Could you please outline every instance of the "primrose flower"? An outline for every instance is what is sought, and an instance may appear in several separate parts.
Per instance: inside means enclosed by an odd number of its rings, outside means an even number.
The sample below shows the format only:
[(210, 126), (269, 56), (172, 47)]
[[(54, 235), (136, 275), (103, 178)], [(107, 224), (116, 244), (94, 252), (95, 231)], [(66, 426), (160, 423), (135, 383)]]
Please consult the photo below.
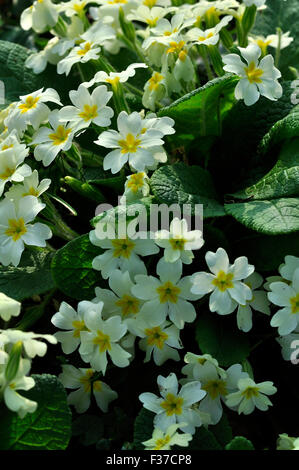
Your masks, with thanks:
[(24, 244), (42, 247), (46, 247), (46, 240), (52, 237), (52, 233), (47, 225), (40, 223), (30, 224), (39, 212), (44, 209), (45, 205), (39, 202), (35, 196), (26, 196), (20, 200), (17, 208), (13, 201), (5, 199), (0, 202), (0, 261), (5, 267), (11, 263), (15, 266), (19, 264), (22, 253), (24, 250)]
[(140, 259), (139, 255), (143, 256), (147, 256), (155, 254), (159, 252), (159, 248), (155, 244), (153, 240), (149, 238), (143, 239), (132, 239), (128, 237), (111, 239), (106, 238), (104, 239), (97, 237), (97, 230), (101, 225), (100, 221), (96, 227), (89, 235), (91, 243), (106, 250), (103, 254), (96, 256), (93, 260), (92, 264), (93, 268), (101, 272), (102, 277), (107, 280), (117, 268), (124, 272), (128, 271), (132, 278), (137, 274), (146, 274), (146, 268), (144, 262)]
[[(17, 392), (20, 390), (24, 390), (26, 391), (32, 389), (36, 383), (32, 377), (26, 377), (30, 370), (31, 364), (30, 360), (21, 358), (20, 361), (18, 370), (16, 374), (13, 379), (9, 380), (5, 380), (5, 368), (3, 372), (3, 378), (0, 374), (0, 391), (3, 396), (5, 405), (12, 411), (18, 413), (19, 418), (23, 419), (27, 413), (33, 413), (37, 409), (38, 403), (26, 398)], [(8, 361), (8, 355), (7, 358)]]
[(198, 28), (193, 28), (187, 32), (186, 37), (195, 44), (204, 45), (208, 46), (217, 44), (219, 40), (219, 33), (222, 28), (226, 27), (233, 18), (232, 16), (225, 16), (215, 27), (204, 30), (204, 31)]
[(150, 192), (149, 179), (145, 172), (137, 172), (139, 173), (134, 173), (128, 176), (127, 176), (125, 184), (125, 190), (123, 195), (120, 200), (120, 204), (126, 204), (126, 202), (138, 201), (140, 198), (148, 196)]
[(178, 218), (174, 218), (170, 225), (170, 230), (160, 230), (155, 233), (155, 243), (159, 246), (165, 249), (164, 252), (164, 258), (166, 262), (172, 263), (180, 259), (184, 263), (191, 264), (194, 257), (192, 249), (200, 249), (204, 243), (202, 236), (202, 232), (200, 230), (188, 231), (188, 225), (186, 219), (179, 220)]
[(299, 450), (299, 438), (287, 436), (289, 435), (285, 433), (282, 434), (279, 434), (279, 437), (277, 441), (277, 450)]
[[(275, 340), (280, 344), (282, 356), (284, 360), (288, 361), (293, 360), (295, 364), (299, 363), (298, 353), (297, 353), (299, 346), (299, 325), (298, 325), (295, 330), (291, 333), (287, 335), (281, 336)], [(292, 356), (295, 355), (295, 357)]]
[(192, 406), (200, 402), (207, 393), (201, 389), (201, 382), (194, 381), (182, 386), (180, 392), (178, 389), (179, 384), (175, 374), (171, 373), (165, 378), (160, 375), (157, 380), (162, 398), (159, 397), (152, 393), (142, 393), (139, 398), (145, 408), (155, 413), (154, 426), (165, 432), (171, 425), (176, 423), (181, 424), (179, 428), (190, 434), (195, 434), (195, 428), (202, 425), (200, 414), (197, 409)]
[(107, 83), (111, 85), (113, 90), (117, 90), (118, 84), (127, 82), (131, 77), (135, 76), (137, 68), (147, 68), (148, 66), (143, 63), (133, 63), (128, 66), (126, 70), (119, 72), (110, 72), (109, 74), (103, 71), (97, 72), (92, 80), (88, 82), (83, 83), (86, 87), (90, 87), (97, 83)]
[(261, 95), (273, 101), (279, 99), (282, 95), (282, 88), (277, 79), (281, 77), (281, 73), (274, 65), (274, 60), (272, 55), (267, 55), (259, 61), (262, 50), (255, 44), (251, 44), (246, 48), (239, 47), (241, 55), (246, 61), (246, 63), (243, 62), (238, 54), (228, 54), (223, 57), (224, 67), (224, 71), (235, 73), (241, 78), (235, 89), (235, 96), (237, 100), (244, 99), (245, 105), (250, 106), (257, 102)]
[(158, 72), (154, 72), (152, 76), (145, 84), (144, 89), (144, 93), (142, 99), (142, 103), (144, 107), (151, 109), (149, 110), (155, 111), (156, 107), (156, 103), (160, 101), (165, 95), (166, 91), (166, 76)]
[(183, 348), (180, 338), (180, 330), (174, 325), (169, 322), (164, 322), (154, 326), (153, 322), (147, 321), (141, 316), (134, 323), (134, 325), (131, 330), (136, 336), (142, 338), (139, 342), (139, 346), (141, 350), (146, 352), (144, 362), (149, 362), (153, 354), (153, 359), (156, 365), (161, 365), (169, 359), (176, 361), (181, 360), (177, 349)]
[(287, 280), (288, 281), (292, 281), (294, 273), (297, 268), (299, 268), (299, 257), (292, 256), (288, 254), (285, 258), (284, 263), (282, 263), (279, 267), (279, 272), (283, 279)]
[(159, 19), (163, 18), (168, 12), (168, 9), (157, 6), (151, 8), (147, 7), (149, 6), (141, 5), (133, 12), (133, 11), (127, 15), (127, 19), (130, 21), (134, 20), (137, 21), (141, 21), (139, 22), (145, 23), (150, 27), (155, 27)]
[[(182, 373), (186, 373), (189, 381), (193, 381), (196, 380), (200, 382), (203, 390), (205, 390), (207, 394), (199, 404), (199, 411), (206, 413), (210, 416), (210, 424), (216, 425), (221, 419), (223, 412), (222, 403), (228, 394), (234, 392), (238, 389), (237, 384), (239, 379), (248, 377), (248, 374), (242, 371), (242, 366), (239, 364), (231, 365), (226, 371), (218, 366), (218, 361), (215, 365), (210, 359), (205, 360), (203, 356), (192, 355), (188, 353), (185, 358), (188, 362), (187, 366), (183, 367)], [(194, 366), (193, 369), (187, 367), (192, 364)], [(181, 382), (189, 383), (185, 379)]]
[(292, 283), (289, 285), (284, 282), (274, 282), (270, 284), (271, 292), (268, 293), (268, 299), (274, 304), (283, 307), (275, 313), (270, 322), (271, 326), (278, 327), (278, 333), (283, 336), (293, 332), (299, 324), (299, 267), (293, 273)]
[(87, 331), (88, 329), (85, 323), (85, 318), (86, 312), (90, 310), (94, 311), (100, 316), (102, 309), (102, 303), (84, 301), (78, 302), (77, 311), (67, 303), (63, 301), (60, 306), (59, 311), (52, 316), (51, 323), (58, 328), (66, 331), (58, 332), (54, 335), (61, 344), (62, 349), (65, 354), (69, 354), (75, 351), (81, 342), (80, 337), (81, 331)]
[(50, 110), (44, 102), (52, 102), (61, 106), (59, 95), (54, 89), (50, 88), (46, 89), (44, 92), (42, 88), (28, 95), (20, 96), (20, 100), (14, 109), (5, 120), (5, 124), (10, 132), (15, 129), (19, 129), (24, 132), (28, 125), (32, 125), (34, 129), (38, 129), (43, 122), (48, 120)]
[(237, 320), (238, 328), (243, 331), (246, 332), (250, 331), (252, 327), (252, 309), (258, 311), (267, 315), (270, 315), (269, 301), (268, 301), (266, 292), (262, 290), (256, 290), (261, 286), (263, 282), (263, 278), (258, 273), (254, 272), (248, 278), (244, 279), (244, 283), (252, 290), (252, 295), (251, 299), (247, 300), (245, 305), (238, 304), (237, 315)]
[(23, 11), (21, 15), (20, 22), (21, 26), (24, 30), (28, 30), (32, 28), (36, 33), (42, 33), (55, 26), (58, 20), (59, 14), (59, 6), (52, 3), (51, 0), (37, 0), (33, 2), (33, 5)]
[(130, 332), (130, 323), (134, 322), (139, 315), (143, 302), (139, 299), (132, 295), (131, 290), (134, 285), (128, 272), (122, 272), (118, 269), (115, 269), (109, 278), (109, 286), (111, 290), (98, 287), (95, 288), (96, 297), (94, 301), (100, 301), (104, 302), (103, 313), (103, 318), (105, 319), (117, 315), (121, 317), (123, 321), (127, 326)]
[(52, 344), (57, 344), (57, 339), (53, 335), (45, 334), (38, 334), (31, 332), (24, 332), (19, 330), (8, 329), (4, 330), (0, 330), (0, 341), (4, 344), (14, 344), (18, 342), (22, 342), (25, 352), (29, 358), (34, 358), (36, 355), (42, 357), (46, 354), (47, 349), (47, 345), (39, 340), (45, 340)]
[(55, 36), (54, 38), (50, 39), (44, 49), (36, 53), (31, 54), (26, 60), (25, 66), (33, 70), (36, 75), (42, 72), (46, 69), (48, 63), (56, 66), (60, 59), (60, 57), (56, 51), (55, 53), (55, 48), (59, 41), (59, 38)]
[(66, 57), (61, 60), (58, 64), (57, 69), (57, 73), (60, 74), (66, 73), (64, 74), (68, 75), (72, 67), (75, 63), (83, 64), (89, 61), (98, 59), (101, 50), (100, 46), (104, 44), (106, 40), (111, 40), (115, 38), (115, 32), (110, 26), (100, 22), (96, 22), (83, 34), (80, 37), (82, 41), (79, 45), (73, 48)]
[(68, 405), (73, 405), (78, 413), (84, 413), (89, 408), (91, 400), (91, 396), (92, 392), (98, 406), (103, 412), (107, 412), (109, 404), (118, 397), (118, 394), (114, 391), (106, 384), (96, 378), (97, 373), (93, 369), (79, 368), (78, 369), (71, 365), (63, 365), (62, 368), (63, 372), (58, 377), (66, 389), (77, 389), (68, 395), (67, 399)]
[(223, 248), (219, 248), (215, 253), (208, 251), (205, 257), (207, 264), (213, 274), (209, 274), (204, 272), (197, 273), (192, 276), (192, 283), (191, 292), (195, 294), (203, 295), (208, 293), (212, 293), (209, 301), (209, 307), (211, 312), (216, 312), (221, 315), (226, 315), (232, 313), (236, 307), (236, 303), (245, 305), (248, 300), (252, 299), (252, 292), (250, 288), (240, 280), (247, 278), (254, 270), (254, 265), (249, 265), (246, 257), (240, 257), (236, 259), (233, 265), (230, 265), (227, 254)]
[[(122, 368), (128, 366), (131, 354), (125, 351), (118, 343), (122, 337), (127, 333), (127, 326), (124, 324), (119, 316), (114, 316), (104, 321), (100, 313), (90, 309), (85, 313), (85, 323), (89, 331), (81, 331), (81, 344), (79, 350), (82, 360), (90, 363), (92, 368), (105, 374), (108, 362), (107, 355), (108, 353), (114, 365)], [(103, 308), (103, 301), (97, 304)]]
[(119, 172), (124, 165), (128, 162), (131, 168), (139, 172), (154, 165), (155, 161), (154, 155), (157, 153), (157, 147), (160, 149), (164, 142), (161, 139), (161, 133), (155, 129), (151, 129), (143, 131), (143, 123), (139, 114), (135, 111), (129, 115), (123, 110), (117, 118), (118, 132), (111, 130), (103, 132), (95, 143), (106, 148), (110, 148), (115, 149), (105, 156), (103, 164), (104, 170), (110, 170), (114, 174)]
[(14, 184), (5, 194), (5, 198), (12, 200), (16, 203), (22, 198), (26, 196), (31, 196), (40, 197), (49, 187), (51, 183), (51, 180), (47, 178), (42, 180), (39, 183), (39, 178), (38, 171), (34, 170), (30, 176), (25, 177), (21, 184)]
[(106, 105), (114, 93), (108, 92), (107, 87), (104, 85), (98, 87), (93, 90), (92, 94), (90, 94), (85, 86), (81, 84), (77, 91), (73, 90), (69, 92), (70, 99), (74, 106), (67, 106), (62, 108), (59, 113), (59, 121), (72, 123), (77, 130), (88, 127), (92, 123), (102, 127), (110, 126), (114, 111)]
[(93, 0), (71, 0), (60, 4), (60, 11), (65, 13), (66, 17), (71, 17), (75, 15), (81, 16), (84, 15), (84, 11), (86, 6), (90, 3), (93, 3)]
[(66, 151), (71, 148), (75, 130), (72, 123), (65, 124), (60, 119), (60, 115), (58, 109), (50, 113), (48, 118), (51, 128), (47, 127), (41, 127), (34, 135), (32, 139), (32, 145), (37, 145), (34, 149), (34, 156), (37, 161), (42, 161), (44, 166), (49, 166), (61, 150)]
[(2, 318), (5, 322), (9, 321), (12, 317), (16, 317), (20, 314), (21, 308), (21, 303), (7, 296), (3, 293), (0, 293), (0, 318)]
[(24, 148), (24, 151), (19, 152), (13, 148), (9, 147), (5, 150), (0, 151), (0, 197), (3, 193), (4, 189), (7, 182), (22, 182), (26, 176), (31, 175), (32, 171), (29, 165), (23, 164), (25, 156), (27, 156), (29, 152), (25, 145), (19, 145), (20, 149)]
[(238, 410), (238, 414), (242, 413), (246, 415), (252, 413), (256, 406), (260, 411), (266, 411), (272, 404), (268, 397), (265, 395), (271, 395), (275, 394), (277, 390), (273, 383), (274, 382), (267, 381), (259, 383), (255, 383), (250, 377), (238, 379), (237, 387), (239, 390), (230, 394), (226, 396), (226, 405), (230, 408)]
[(140, 274), (135, 276), (136, 285), (132, 287), (132, 292), (136, 297), (145, 301), (141, 311), (145, 318), (158, 325), (165, 321), (168, 314), (171, 321), (181, 330), (184, 326), (185, 322), (192, 323), (196, 317), (196, 312), (194, 307), (188, 300), (197, 300), (200, 296), (191, 293), (190, 288), (192, 287), (191, 276), (182, 277), (182, 264), (180, 260), (173, 263), (167, 263), (162, 257), (157, 264), (157, 273), (160, 279), (148, 275)]
[[(277, 34), (273, 34), (271, 35), (266, 36), (268, 37), (259, 36), (249, 37), (250, 42), (258, 45), (262, 51), (263, 55), (265, 55), (267, 51), (268, 46), (275, 48), (277, 48), (279, 44), (279, 35)], [(289, 46), (293, 40), (294, 38), (289, 36), (290, 32), (286, 32), (281, 35), (280, 40), (280, 48), (281, 50)]]
[(170, 450), (171, 446), (175, 445), (183, 447), (188, 447), (189, 443), (192, 439), (192, 435), (189, 433), (177, 433), (178, 428), (182, 429), (185, 423), (177, 423), (171, 425), (167, 428), (165, 432), (160, 429), (156, 427), (153, 432), (151, 439), (150, 439), (141, 443), (145, 446), (145, 450)]

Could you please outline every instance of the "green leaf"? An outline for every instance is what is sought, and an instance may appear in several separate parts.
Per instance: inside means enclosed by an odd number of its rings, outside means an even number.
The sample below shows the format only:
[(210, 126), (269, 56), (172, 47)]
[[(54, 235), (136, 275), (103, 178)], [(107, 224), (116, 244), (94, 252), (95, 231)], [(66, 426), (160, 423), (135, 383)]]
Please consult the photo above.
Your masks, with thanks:
[[(297, 26), (299, 21), (299, 17), (298, 0), (272, 0), (267, 3), (267, 7), (264, 11), (258, 12), (256, 22), (253, 31), (254, 34), (265, 36), (276, 33), (276, 28), (280, 27), (284, 33), (290, 30), (290, 36), (294, 38), (293, 42), (286, 48), (281, 51), (281, 57), (279, 67), (285, 78), (291, 77), (288, 67), (292, 66), (296, 67), (299, 62), (299, 39)], [(275, 53), (275, 49), (269, 48), (269, 51)]]
[(194, 435), (192, 440), (189, 445), (188, 450), (222, 450), (222, 447), (217, 440), (214, 435), (210, 430), (203, 427), (199, 427), (201, 428), (197, 429)]
[[(127, 222), (136, 218), (139, 214), (142, 205), (145, 209), (148, 216), (150, 214), (151, 206), (154, 202), (154, 196), (149, 196), (140, 199), (139, 201), (130, 202), (125, 205), (120, 205), (112, 208), (99, 214), (92, 219), (91, 220), (91, 224), (94, 228), (98, 221), (101, 221), (104, 217), (106, 222), (110, 221), (113, 224), (118, 224), (118, 220), (122, 220), (125, 216)], [(127, 213), (129, 210), (129, 216)]]
[(216, 217), (225, 215), (223, 207), (218, 198), (211, 176), (208, 171), (198, 166), (187, 166), (181, 162), (176, 164), (164, 166), (155, 171), (151, 178), (151, 188), (158, 201), (169, 205), (174, 204), (190, 204), (194, 210), (194, 204), (203, 204), (203, 217)]
[(260, 151), (263, 155), (271, 151), (274, 146), (287, 139), (290, 139), (294, 137), (299, 137), (299, 106), (296, 106), (291, 110), (289, 114), (282, 119), (278, 121), (273, 125), (269, 131), (264, 137), (260, 145)]
[(240, 239), (234, 246), (235, 249), (234, 254), (238, 256), (246, 255), (251, 263), (254, 264), (257, 271), (272, 271), (277, 270), (278, 266), (283, 262), (286, 255), (291, 255), (299, 257), (298, 233), (292, 233), (285, 235), (279, 235), (273, 236), (256, 234), (250, 237)]
[(227, 214), (232, 216), (239, 222), (249, 228), (258, 232), (270, 235), (286, 234), (299, 230), (299, 198), (277, 198), (279, 199), (265, 200), (260, 200), (241, 203), (225, 204), (225, 210)]
[(232, 328), (231, 324), (225, 316), (224, 318), (216, 314), (206, 313), (200, 313), (196, 326), (196, 330), (195, 334), (197, 342), (202, 353), (206, 353), (211, 355), (218, 360), (219, 364), (227, 367), (236, 363), (240, 363), (249, 355), (250, 349), (249, 341), (245, 334), (240, 332), (236, 329)]
[(54, 286), (54, 282), (52, 278), (50, 267), (53, 256), (53, 251), (41, 248), (35, 248), (34, 250), (28, 249), (23, 253), (19, 267), (7, 266), (0, 266), (0, 291), (13, 298), (19, 301), (30, 297), (34, 295), (41, 294), (53, 288)]
[(69, 89), (77, 88), (77, 80), (73, 78), (72, 73), (68, 78), (67, 82), (63, 80), (57, 81), (56, 66), (48, 66), (43, 73), (36, 75), (32, 70), (25, 67), (25, 61), (32, 53), (32, 51), (18, 44), (0, 40), (0, 79), (5, 83), (5, 98), (7, 103), (18, 100), (20, 95), (25, 95), (44, 87), (51, 87), (58, 91), (62, 99), (68, 101), (68, 93)]
[(32, 376), (36, 383), (34, 388), (27, 392), (20, 392), (29, 399), (38, 402), (37, 410), (33, 413), (29, 413), (21, 420), (17, 414), (10, 411), (5, 408), (1, 409), (0, 430), (0, 450), (62, 450), (67, 448), (71, 435), (71, 413), (67, 403), (67, 397), (63, 386), (55, 376), (46, 374)]
[(237, 193), (232, 195), (238, 198), (243, 199), (250, 198), (254, 200), (259, 200), (276, 198), (299, 195), (299, 138), (286, 141), (283, 146), (279, 156), (279, 159), (271, 171), (267, 174), (255, 184)]
[(230, 443), (225, 446), (225, 450), (255, 450), (253, 445), (250, 440), (249, 440), (242, 436), (237, 436), (233, 438), (233, 439)]
[(89, 239), (89, 235), (85, 234), (67, 243), (64, 247), (57, 251), (53, 259), (51, 268), (53, 278), (58, 288), (65, 294), (77, 300), (90, 299), (94, 297), (94, 289), (101, 279), (100, 274), (92, 268), (92, 262), (93, 258), (102, 252), (100, 248), (92, 245)]
[(152, 437), (153, 430), (154, 428), (153, 424), (154, 414), (143, 407), (138, 414), (135, 421), (134, 426), (134, 441), (133, 445), (136, 450), (144, 450), (144, 445), (141, 443), (148, 440)]
[(210, 428), (214, 435), (217, 440), (223, 447), (231, 441), (233, 437), (232, 433), (232, 429), (230, 425), (227, 417), (225, 413), (223, 413), (223, 414), (220, 421), (215, 425), (214, 425)]
[[(220, 122), (231, 108), (235, 102), (234, 95), (234, 90), (238, 81), (237, 77), (231, 74), (227, 74), (223, 76), (210, 81), (206, 84), (179, 99), (170, 105), (161, 109), (158, 113), (158, 116), (169, 116), (175, 120), (175, 128), (177, 134), (189, 134), (205, 136), (210, 135), (220, 135), (221, 131), (221, 123), (218, 121), (220, 116)], [(185, 124), (188, 123), (187, 130)]]

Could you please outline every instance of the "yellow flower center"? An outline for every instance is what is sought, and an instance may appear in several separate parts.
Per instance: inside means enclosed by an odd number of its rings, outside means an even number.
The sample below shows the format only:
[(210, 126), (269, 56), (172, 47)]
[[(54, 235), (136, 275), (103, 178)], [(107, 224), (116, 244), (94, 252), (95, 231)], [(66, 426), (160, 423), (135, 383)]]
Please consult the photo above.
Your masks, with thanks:
[(19, 105), (18, 108), (21, 109), (21, 114), (23, 114), (27, 112), (31, 109), (36, 108), (37, 102), (39, 101), (39, 97), (34, 97), (30, 95), (26, 98), (25, 102)]
[(76, 53), (80, 56), (84, 56), (85, 54), (91, 50), (92, 44), (90, 42), (86, 42), (83, 48), (82, 48)]
[(126, 137), (127, 138), (119, 140), (118, 143), (120, 146), (122, 150), (121, 149), (121, 153), (125, 154), (128, 153), (135, 153), (137, 150), (141, 142), (141, 140), (134, 137), (133, 134), (129, 133)]
[(206, 36), (201, 36), (197, 39), (200, 41), (205, 41), (205, 40), (210, 38), (214, 36), (213, 32), (208, 33)]
[(117, 306), (121, 308), (122, 312), (122, 314), (124, 317), (130, 314), (138, 314), (140, 301), (134, 297), (133, 297), (129, 295), (124, 295), (123, 297), (119, 299), (116, 303)]
[(243, 396), (247, 399), (249, 400), (250, 399), (253, 397), (259, 396), (258, 395), (259, 390), (258, 387), (248, 387), (240, 394)]
[(169, 435), (167, 435), (163, 438), (159, 439), (157, 439), (155, 443), (156, 445), (154, 449), (155, 450), (159, 450), (163, 448), (163, 447), (169, 443), (170, 439), (171, 439)]
[(251, 62), (248, 67), (245, 67), (245, 72), (249, 81), (251, 84), (256, 83), (262, 83), (262, 80), (259, 78), (263, 75), (264, 71), (263, 70), (256, 67), (254, 62)]
[(15, 167), (11, 168), (7, 167), (6, 168), (3, 172), (3, 173), (0, 174), (0, 179), (5, 180), (11, 177), (14, 173), (16, 169)]
[(232, 281), (232, 280), (234, 276), (232, 273), (225, 273), (224, 271), (220, 270), (217, 276), (212, 282), (212, 284), (216, 286), (221, 292), (223, 292), (227, 289), (235, 287)]
[(137, 193), (138, 190), (141, 189), (144, 183), (144, 174), (145, 173), (142, 172), (138, 173), (131, 175), (128, 181), (127, 185), (133, 193)]
[(153, 76), (150, 78), (149, 83), (149, 87), (150, 91), (156, 90), (158, 88), (159, 84), (164, 77), (163, 75), (157, 72), (155, 72)]
[(166, 411), (166, 415), (169, 416), (175, 415), (173, 414), (180, 415), (182, 412), (182, 406), (184, 401), (182, 397), (178, 397), (172, 394), (173, 393), (168, 393), (165, 400), (159, 405)]
[(110, 338), (109, 335), (104, 334), (102, 331), (98, 330), (97, 332), (97, 336), (93, 339), (93, 342), (94, 344), (99, 346), (99, 351), (102, 353), (108, 350), (111, 350)]
[(90, 106), (88, 105), (84, 105), (84, 109), (80, 114), (79, 112), (79, 117), (80, 117), (86, 122), (95, 118), (98, 116), (97, 107), (97, 105)]
[(2, 151), (12, 148), (13, 148), (13, 144), (9, 145), (3, 145), (1, 148)]
[(171, 41), (170, 43), (170, 47), (166, 52), (168, 53), (175, 53), (179, 54), (182, 50), (184, 48), (185, 42), (182, 40), (178, 42), (174, 41)]
[(116, 239), (111, 241), (113, 248), (114, 246), (114, 251), (113, 256), (117, 258), (122, 257), (128, 259), (130, 258), (131, 254), (132, 251), (135, 246), (134, 242), (126, 238), (122, 239)]
[(211, 380), (209, 381), (204, 385), (202, 387), (210, 396), (213, 400), (217, 398), (220, 395), (227, 395), (226, 382), (220, 379), (215, 379), (217, 380)]
[(39, 195), (39, 194), (38, 190), (33, 187), (30, 187), (28, 191), (28, 192), (22, 194), (22, 197), (29, 195), (32, 195), (38, 197)]
[(157, 1), (158, 0), (143, 0), (143, 5), (147, 6), (147, 7), (151, 8), (156, 5)]
[(84, 330), (85, 329), (85, 325), (84, 321), (76, 320), (72, 322), (72, 326), (74, 327), (73, 337), (78, 338), (80, 337), (80, 332)]
[(90, 393), (91, 389), (91, 378), (93, 377), (94, 373), (92, 369), (88, 369), (85, 374), (85, 375), (80, 378), (79, 381), (83, 384), (84, 388), (84, 390), (86, 393)]
[(102, 389), (102, 382), (98, 380), (99, 381), (95, 381), (93, 384), (93, 390), (98, 391), (96, 392), (100, 392)]
[(261, 38), (256, 40), (256, 44), (259, 46), (262, 51), (263, 55), (265, 55), (266, 54), (268, 45), (271, 44), (271, 40), (266, 41)]
[(8, 222), (9, 227), (5, 232), (6, 235), (12, 237), (13, 241), (15, 242), (21, 238), (27, 231), (23, 218), (18, 218), (20, 219), (9, 219)]
[(66, 129), (63, 125), (59, 125), (54, 133), (49, 134), (49, 138), (52, 140), (54, 145), (60, 145), (67, 141), (68, 137), (71, 132), (71, 129)]
[(165, 332), (163, 332), (159, 326), (157, 327), (149, 328), (145, 329), (145, 333), (147, 337), (147, 344), (151, 346), (154, 346), (160, 349), (163, 349), (165, 341), (167, 340), (168, 336)]
[(73, 4), (73, 8), (77, 13), (81, 13), (84, 9), (86, 5), (86, 2), (85, 2), (80, 3), (82, 4), (78, 3), (74, 5)]
[(154, 18), (147, 18), (146, 20), (147, 24), (151, 27), (155, 27), (157, 22), (159, 18), (160, 17), (156, 17)]
[(159, 295), (160, 301), (162, 303), (170, 302), (172, 303), (176, 303), (178, 299), (178, 296), (181, 290), (181, 289), (174, 285), (169, 281), (168, 281), (156, 289)]
[(297, 295), (295, 297), (291, 298), (290, 299), (291, 308), (292, 314), (296, 314), (299, 313), (299, 293), (297, 293)]
[(126, 4), (127, 2), (127, 0), (112, 0), (108, 1), (108, 4)]
[(106, 82), (110, 83), (114, 89), (117, 88), (118, 84), (120, 80), (120, 77), (117, 76), (113, 78), (106, 78)]
[(184, 250), (185, 242), (186, 244), (187, 240), (183, 238), (172, 238), (168, 240), (173, 250), (180, 250), (180, 251)]

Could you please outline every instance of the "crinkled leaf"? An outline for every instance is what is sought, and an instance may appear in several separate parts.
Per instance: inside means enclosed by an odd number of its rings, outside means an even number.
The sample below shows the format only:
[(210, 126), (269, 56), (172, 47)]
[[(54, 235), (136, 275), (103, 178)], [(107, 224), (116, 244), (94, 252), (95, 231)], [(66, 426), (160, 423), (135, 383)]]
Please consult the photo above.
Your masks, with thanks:
[(94, 257), (102, 253), (101, 249), (91, 244), (88, 233), (71, 241), (58, 251), (54, 257), (51, 266), (53, 278), (58, 288), (65, 294), (78, 300), (91, 299), (94, 295), (94, 289), (101, 279), (100, 274), (92, 268), (92, 261)]
[(188, 450), (222, 450), (222, 446), (219, 443), (214, 435), (210, 429), (207, 429), (203, 427), (199, 427), (201, 428), (197, 429), (194, 435), (192, 440), (189, 445)]
[(54, 284), (50, 268), (53, 255), (53, 251), (49, 251), (48, 249), (36, 248), (32, 250), (27, 249), (22, 256), (21, 261), (18, 267), (10, 266), (0, 266), (0, 291), (13, 298), (19, 301), (30, 297), (37, 294), (41, 294), (53, 288)]
[(277, 198), (279, 199), (265, 200), (260, 200), (241, 203), (227, 204), (225, 206), (225, 210), (227, 214), (232, 216), (239, 222), (249, 228), (258, 232), (270, 235), (274, 235), (290, 233), (299, 230), (299, 198)]
[(206, 353), (211, 355), (218, 360), (219, 364), (227, 367), (234, 364), (239, 363), (249, 355), (250, 350), (248, 338), (245, 334), (238, 331), (237, 327), (233, 328), (228, 318), (223, 318), (215, 313), (199, 313), (196, 328), (196, 339), (199, 347), (202, 353)]
[(37, 409), (33, 414), (29, 413), (21, 420), (17, 414), (10, 411), (5, 408), (1, 409), (0, 430), (0, 449), (5, 450), (62, 450), (67, 448), (71, 435), (71, 413), (67, 403), (67, 398), (65, 390), (63, 386), (55, 376), (46, 374), (41, 375), (32, 375), (36, 383), (33, 389), (27, 392), (21, 392), (21, 394), (38, 403)]
[(170, 105), (161, 109), (158, 113), (158, 116), (169, 116), (175, 120), (175, 128), (177, 134), (189, 134), (206, 136), (209, 135), (220, 135), (221, 131), (221, 120), (231, 108), (235, 102), (234, 95), (234, 90), (238, 81), (237, 77), (231, 74), (227, 74), (222, 77), (217, 78), (210, 81), (203, 86), (187, 94)]
[(278, 121), (273, 125), (269, 131), (264, 137), (260, 145), (260, 153), (265, 154), (271, 150), (274, 146), (278, 144), (282, 141), (295, 137), (299, 137), (299, 106), (295, 106), (289, 114), (282, 119)]
[(178, 163), (171, 166), (164, 166), (155, 171), (151, 178), (151, 187), (154, 194), (160, 203), (165, 203), (169, 205), (174, 204), (191, 204), (193, 211), (195, 204), (203, 204), (203, 217), (215, 217), (225, 215), (223, 207), (218, 198), (211, 176), (208, 171), (198, 166), (187, 166), (182, 163)]
[(250, 198), (254, 200), (259, 200), (276, 198), (299, 195), (299, 138), (290, 141), (286, 141), (282, 148), (279, 157), (279, 159), (271, 171), (255, 184), (233, 195), (234, 196), (241, 199), (245, 199)]

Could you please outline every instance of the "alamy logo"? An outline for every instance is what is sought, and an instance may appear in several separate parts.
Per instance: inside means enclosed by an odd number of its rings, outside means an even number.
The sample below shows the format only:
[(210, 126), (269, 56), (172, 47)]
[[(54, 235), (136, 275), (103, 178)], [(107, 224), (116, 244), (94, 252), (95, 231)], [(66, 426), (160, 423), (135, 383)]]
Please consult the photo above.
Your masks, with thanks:
[(296, 365), (299, 364), (299, 340), (293, 340), (290, 346), (293, 351), (290, 356), (290, 360), (292, 364)]
[(121, 239), (125, 238), (136, 239), (151, 239), (155, 238), (155, 233), (159, 230), (165, 230), (169, 231), (171, 220), (177, 218), (181, 220), (185, 219), (189, 231), (192, 230), (200, 230), (202, 233), (203, 225), (203, 206), (200, 204), (190, 205), (192, 204), (184, 204), (181, 206), (178, 204), (173, 204), (169, 206), (166, 204), (150, 204), (147, 208), (141, 203), (126, 204), (126, 199), (122, 196), (118, 206), (114, 207), (108, 204), (100, 204), (96, 209), (96, 215), (98, 218), (95, 228), (97, 239)]

